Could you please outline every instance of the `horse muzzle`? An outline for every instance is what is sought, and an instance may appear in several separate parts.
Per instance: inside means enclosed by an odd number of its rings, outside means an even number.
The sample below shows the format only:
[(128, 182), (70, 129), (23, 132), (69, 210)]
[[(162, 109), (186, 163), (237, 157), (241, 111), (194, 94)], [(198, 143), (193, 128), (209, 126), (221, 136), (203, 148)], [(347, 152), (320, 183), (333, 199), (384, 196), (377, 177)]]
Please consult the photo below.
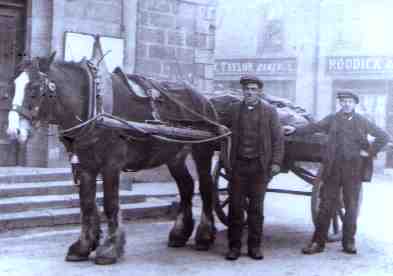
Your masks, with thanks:
[(8, 120), (8, 127), (6, 132), (10, 139), (13, 140), (18, 140), (19, 143), (24, 143), (28, 140), (29, 134), (30, 124), (28, 120), (24, 118), (21, 118), (19, 114), (15, 111), (11, 110), (9, 113)]

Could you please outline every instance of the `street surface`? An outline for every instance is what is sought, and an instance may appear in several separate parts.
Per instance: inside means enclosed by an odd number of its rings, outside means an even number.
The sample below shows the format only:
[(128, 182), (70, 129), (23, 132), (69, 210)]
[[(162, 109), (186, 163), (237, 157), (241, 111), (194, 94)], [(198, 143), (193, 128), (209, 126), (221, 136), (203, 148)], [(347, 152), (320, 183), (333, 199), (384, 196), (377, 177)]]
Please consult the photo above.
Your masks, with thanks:
[[(0, 276), (61, 275), (71, 276), (108, 275), (146, 276), (155, 275), (240, 275), (291, 276), (299, 275), (316, 276), (372, 276), (393, 275), (393, 222), (391, 215), (393, 204), (393, 184), (392, 177), (376, 177), (374, 183), (364, 183), (364, 193), (357, 238), (358, 255), (347, 255), (342, 252), (340, 243), (329, 244), (323, 254), (308, 256), (300, 254), (301, 248), (308, 242), (313, 230), (310, 211), (310, 198), (300, 196), (269, 193), (266, 198), (265, 225), (265, 259), (261, 261), (250, 260), (245, 254), (236, 262), (229, 262), (224, 259), (226, 248), (226, 231), (224, 226), (218, 222), (219, 230), (215, 246), (208, 252), (194, 251), (192, 239), (185, 248), (175, 249), (167, 247), (167, 236), (172, 225), (172, 221), (162, 220), (144, 220), (125, 224), (127, 242), (125, 256), (117, 264), (109, 266), (97, 266), (93, 262), (73, 263), (66, 263), (64, 259), (68, 246), (78, 238), (79, 226), (73, 226), (48, 229), (44, 228), (4, 233), (0, 235)], [(281, 175), (275, 179), (275, 183), (295, 181), (293, 176)], [(199, 199), (195, 198), (195, 213), (199, 213)], [(308, 187), (299, 181), (298, 186)]]

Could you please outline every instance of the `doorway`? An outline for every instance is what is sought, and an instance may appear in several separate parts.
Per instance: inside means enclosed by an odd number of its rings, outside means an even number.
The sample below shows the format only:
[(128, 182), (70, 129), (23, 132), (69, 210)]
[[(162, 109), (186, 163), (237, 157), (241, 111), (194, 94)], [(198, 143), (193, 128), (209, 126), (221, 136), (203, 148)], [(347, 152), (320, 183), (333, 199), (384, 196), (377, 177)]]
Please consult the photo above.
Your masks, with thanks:
[(20, 62), (24, 55), (25, 27), (25, 7), (22, 1), (0, 1), (0, 153), (0, 166), (12, 166), (17, 165), (17, 144), (9, 140), (6, 134), (8, 113), (11, 107), (11, 103), (14, 90), (12, 79), (15, 73), (15, 67)]

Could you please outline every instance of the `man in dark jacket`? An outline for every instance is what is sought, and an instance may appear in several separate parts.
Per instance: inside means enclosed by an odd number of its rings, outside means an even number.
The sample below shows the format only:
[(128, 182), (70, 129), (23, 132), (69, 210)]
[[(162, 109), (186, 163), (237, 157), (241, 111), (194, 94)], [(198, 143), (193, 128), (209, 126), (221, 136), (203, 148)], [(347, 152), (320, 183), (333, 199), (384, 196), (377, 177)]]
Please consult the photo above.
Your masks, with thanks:
[(268, 183), (273, 175), (279, 173), (284, 151), (282, 131), (277, 112), (273, 107), (261, 100), (263, 82), (254, 76), (243, 76), (240, 81), (243, 90), (244, 100), (236, 103), (231, 106), (229, 125), (233, 134), (233, 140), (231, 152), (231, 180), (229, 186), (229, 227), (228, 231), (229, 249), (225, 259), (235, 260), (240, 256), (241, 248), (241, 242), (244, 219), (245, 202), (248, 198), (247, 218), (248, 228), (248, 255), (252, 258), (258, 260), (263, 259), (263, 251), (261, 245), (261, 241), (263, 234), (263, 202)]
[[(389, 138), (388, 134), (376, 125), (359, 114), (355, 112), (355, 107), (359, 102), (358, 96), (349, 90), (344, 90), (337, 93), (341, 108), (339, 112), (329, 115), (320, 121), (300, 128), (296, 128), (289, 126), (284, 127), (285, 134), (289, 135), (295, 132), (300, 135), (318, 132), (324, 132), (328, 134), (328, 143), (323, 166), (322, 180), (324, 184), (321, 191), (321, 201), (315, 231), (311, 241), (302, 251), (305, 254), (313, 254), (322, 252), (324, 249), (331, 219), (335, 212), (336, 207), (339, 203), (341, 190), (342, 188), (345, 211), (345, 215), (343, 221), (343, 236), (342, 241), (343, 251), (350, 254), (356, 254), (355, 237), (356, 232), (359, 201), (359, 196), (364, 175), (364, 160), (374, 157), (388, 142)], [(368, 134), (376, 138), (371, 145), (367, 138)]]

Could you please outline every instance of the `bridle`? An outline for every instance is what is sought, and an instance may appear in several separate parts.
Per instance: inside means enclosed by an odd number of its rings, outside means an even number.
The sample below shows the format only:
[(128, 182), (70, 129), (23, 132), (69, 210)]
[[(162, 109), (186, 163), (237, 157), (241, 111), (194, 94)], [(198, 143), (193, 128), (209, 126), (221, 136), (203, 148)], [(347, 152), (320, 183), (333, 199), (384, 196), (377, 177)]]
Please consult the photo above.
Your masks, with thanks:
[[(33, 95), (30, 95), (30, 97), (39, 97), (39, 103), (33, 107), (33, 110), (26, 108), (23, 103), (21, 105), (17, 104), (13, 104), (11, 110), (16, 112), (22, 116), (32, 121), (37, 117), (40, 110), (46, 98), (47, 99), (51, 99), (58, 100), (56, 88), (56, 84), (49, 78), (48, 74), (38, 71), (35, 75), (38, 79), (31, 81), (26, 85), (25, 89), (34, 89)], [(49, 111), (48, 118), (52, 112), (53, 105), (48, 105)], [(28, 93), (25, 93), (25, 99), (28, 95)], [(38, 88), (38, 93), (34, 90)], [(31, 75), (28, 71), (27, 74)], [(26, 101), (26, 99), (23, 100)]]

